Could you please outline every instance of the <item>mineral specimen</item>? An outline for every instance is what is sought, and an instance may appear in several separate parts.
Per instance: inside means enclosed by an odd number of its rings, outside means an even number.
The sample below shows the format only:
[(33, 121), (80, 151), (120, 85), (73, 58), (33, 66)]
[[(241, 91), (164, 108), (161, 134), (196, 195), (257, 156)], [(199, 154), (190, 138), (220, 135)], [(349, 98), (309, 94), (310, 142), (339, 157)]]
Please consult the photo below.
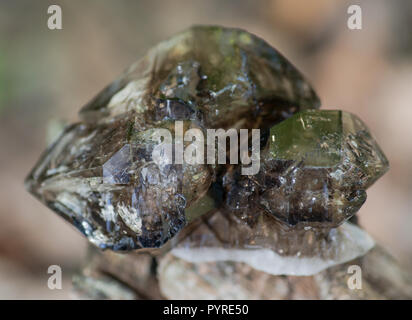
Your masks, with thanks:
[[(194, 27), (154, 47), (121, 77), (106, 88), (80, 111), (80, 122), (67, 127), (54, 144), (47, 150), (26, 180), (27, 188), (45, 204), (71, 222), (98, 248), (124, 251), (159, 248), (172, 249), (169, 253), (192, 263), (224, 261), (241, 262), (270, 274), (309, 275), (363, 255), (374, 245), (373, 240), (357, 226), (347, 222), (359, 209), (366, 198), (366, 189), (388, 169), (388, 162), (363, 122), (353, 115), (341, 111), (315, 110), (321, 105), (314, 91), (299, 72), (274, 49), (261, 39), (244, 31), (217, 27)], [(166, 157), (163, 162), (156, 162), (153, 156), (156, 146), (161, 142), (155, 132), (160, 128), (175, 133), (174, 124), (181, 120), (184, 130), (195, 129), (205, 132), (209, 129), (260, 129), (260, 171), (255, 175), (243, 175), (239, 164), (177, 163)], [(87, 282), (96, 289), (91, 294), (106, 296), (106, 288), (112, 288), (112, 279), (98, 273), (79, 277), (79, 289)], [(117, 287), (117, 293), (131, 296), (127, 288)], [(179, 144), (175, 136), (169, 144), (175, 147)]]
[(253, 128), (264, 127), (279, 122), (299, 110), (319, 107), (319, 101), (315, 93), (295, 68), (274, 49), (262, 40), (244, 31), (217, 27), (194, 27), (158, 45), (129, 69), (124, 75), (104, 90), (80, 111), (81, 122), (68, 127), (58, 139), (44, 154), (26, 181), (27, 188), (45, 204), (71, 222), (97, 246), (117, 250), (160, 247), (182, 229), (191, 220), (185, 215), (206, 192), (211, 184), (215, 169), (207, 165), (177, 165), (157, 166), (153, 161), (151, 152), (155, 143), (150, 137), (153, 128), (170, 127), (171, 120), (185, 120), (188, 127), (213, 128), (228, 127)]

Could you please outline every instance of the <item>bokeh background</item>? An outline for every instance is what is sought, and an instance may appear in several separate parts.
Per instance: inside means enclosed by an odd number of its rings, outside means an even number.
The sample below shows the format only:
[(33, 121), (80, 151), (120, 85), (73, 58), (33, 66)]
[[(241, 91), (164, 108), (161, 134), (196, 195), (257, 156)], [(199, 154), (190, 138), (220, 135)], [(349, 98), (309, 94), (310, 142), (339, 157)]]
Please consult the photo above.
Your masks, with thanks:
[[(360, 222), (373, 236), (407, 267), (412, 268), (412, 24), (412, 0), (370, 0), (356, 1), (334, 0), (285, 0), (139, 1), (44, 1), (0, 0), (0, 298), (51, 299), (70, 298), (70, 279), (84, 258), (87, 245), (86, 240), (72, 227), (24, 191), (23, 180), (46, 146), (50, 132), (60, 120), (75, 121), (79, 109), (154, 44), (194, 24), (214, 24), (243, 28), (263, 38), (279, 50), (305, 74), (321, 97), (323, 108), (340, 109), (356, 113), (367, 123), (390, 160), (391, 170), (368, 191), (368, 200), (359, 212)], [(63, 12), (63, 30), (49, 30), (47, 26), (47, 7), (52, 4), (60, 4)], [(47, 286), (47, 267), (53, 264), (62, 266), (64, 280), (62, 290), (49, 290)], [(347, 8), (352, 4), (359, 4), (362, 9), (362, 30), (348, 30), (347, 25)]]

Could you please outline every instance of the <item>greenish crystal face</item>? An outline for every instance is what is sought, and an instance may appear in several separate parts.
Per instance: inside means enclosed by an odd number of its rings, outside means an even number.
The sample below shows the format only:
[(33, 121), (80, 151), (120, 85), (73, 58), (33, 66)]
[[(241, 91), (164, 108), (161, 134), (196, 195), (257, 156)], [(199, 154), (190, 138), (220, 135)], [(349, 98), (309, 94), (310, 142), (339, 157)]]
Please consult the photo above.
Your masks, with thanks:
[(326, 110), (322, 110), (315, 112), (300, 112), (270, 129), (270, 152), (273, 158), (284, 160), (292, 160), (297, 161), (302, 160), (307, 167), (331, 167), (339, 163), (342, 157), (343, 128), (342, 117), (342, 111)]
[[(366, 189), (388, 170), (388, 161), (365, 125), (359, 118), (352, 114), (343, 111), (325, 110), (310, 110), (298, 113), (279, 124), (271, 128), (267, 148), (262, 154), (265, 176), (261, 184), (262, 188), (261, 192), (260, 203), (266, 210), (281, 220), (291, 225), (327, 226), (336, 227), (354, 215), (366, 200)], [(266, 176), (271, 176), (272, 180), (268, 180)]]
[(309, 168), (335, 168), (343, 173), (348, 170), (350, 166), (356, 166), (359, 177), (359, 184), (367, 188), (386, 172), (389, 167), (388, 161), (366, 126), (358, 117), (350, 113), (338, 110), (309, 110), (296, 113), (290, 118), (271, 128), (267, 154), (270, 158), (282, 161), (302, 162), (303, 166)]
[(259, 173), (252, 177), (245, 176), (241, 177), (238, 172), (228, 172), (225, 176), (226, 188), (228, 192), (226, 198), (226, 210), (244, 220), (252, 227), (257, 224), (262, 214), (268, 214), (290, 227), (298, 230), (308, 228), (335, 228), (349, 219), (357, 212), (366, 200), (366, 189), (387, 171), (389, 167), (387, 159), (363, 122), (353, 114), (336, 110), (306, 110), (298, 113), (271, 128), (265, 146), (261, 152), (261, 168)]

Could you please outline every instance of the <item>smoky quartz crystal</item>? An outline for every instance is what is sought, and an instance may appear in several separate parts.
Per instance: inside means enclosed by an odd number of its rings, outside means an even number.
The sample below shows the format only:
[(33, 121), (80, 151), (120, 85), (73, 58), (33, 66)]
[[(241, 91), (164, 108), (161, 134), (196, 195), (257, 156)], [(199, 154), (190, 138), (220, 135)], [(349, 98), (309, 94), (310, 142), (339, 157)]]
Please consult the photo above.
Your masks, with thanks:
[[(243, 30), (211, 26), (195, 26), (157, 45), (80, 110), (80, 122), (68, 126), (52, 145), (46, 150), (26, 180), (27, 189), (41, 201), (76, 227), (98, 248), (119, 251), (160, 248), (167, 243), (179, 248), (201, 247), (209, 242), (202, 238), (204, 225), (210, 225), (215, 237), (213, 247), (248, 248), (252, 246), (275, 251), (280, 255), (300, 253), (307, 256), (319, 254), (321, 248), (312, 243), (303, 251), (296, 245), (305, 246), (305, 232), (309, 228), (320, 244), (344, 237), (344, 231), (333, 231), (356, 213), (366, 199), (366, 189), (388, 169), (388, 162), (363, 122), (354, 115), (341, 111), (317, 110), (321, 104), (315, 92), (297, 69), (276, 50), (261, 39)], [(158, 142), (153, 135), (154, 129), (163, 128), (173, 132), (176, 120), (183, 121), (184, 131), (195, 127), (205, 133), (208, 129), (261, 129), (260, 172), (252, 176), (241, 175), (239, 164), (158, 164), (153, 161), (153, 150)], [(322, 253), (325, 259), (342, 255), (338, 249)], [(188, 227), (197, 231), (191, 236), (182, 236)], [(213, 215), (218, 223), (211, 223)]]

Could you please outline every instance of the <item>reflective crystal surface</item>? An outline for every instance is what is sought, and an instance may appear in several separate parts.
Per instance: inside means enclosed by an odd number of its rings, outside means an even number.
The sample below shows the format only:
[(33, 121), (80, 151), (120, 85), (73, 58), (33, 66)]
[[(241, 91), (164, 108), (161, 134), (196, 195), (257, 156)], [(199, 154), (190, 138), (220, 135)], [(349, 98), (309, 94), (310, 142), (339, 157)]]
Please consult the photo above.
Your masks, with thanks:
[(251, 223), (260, 216), (261, 212), (268, 213), (289, 226), (330, 228), (336, 227), (353, 216), (366, 200), (366, 189), (388, 170), (388, 161), (365, 125), (357, 116), (346, 112), (330, 110), (309, 110), (295, 114), (290, 118), (272, 127), (265, 148), (261, 153), (261, 168), (259, 173), (254, 177), (240, 176), (237, 172), (226, 175), (228, 194), (226, 202), (228, 209)]
[(200, 26), (191, 28), (156, 46), (127, 70), (125, 74), (108, 86), (80, 111), (80, 122), (67, 127), (54, 144), (47, 149), (26, 180), (27, 187), (36, 197), (79, 229), (93, 243), (102, 249), (125, 250), (160, 247), (173, 237), (191, 220), (219, 206), (218, 198), (205, 198), (214, 179), (225, 168), (208, 165), (156, 165), (151, 157), (155, 142), (152, 136), (154, 128), (165, 128), (173, 130), (172, 120), (184, 120), (186, 128), (268, 128), (300, 110), (318, 108), (320, 103), (313, 90), (303, 77), (287, 60), (260, 38), (242, 30)]
[(161, 119), (196, 119), (207, 128), (228, 128), (237, 127), (244, 128), (269, 126), (284, 119), (299, 110), (319, 108), (320, 102), (315, 92), (295, 67), (278, 52), (263, 40), (243, 30), (211, 26), (195, 26), (157, 45), (127, 71), (124, 76), (110, 85), (80, 111), (80, 115), (87, 121), (94, 123), (98, 121), (110, 121), (115, 116), (132, 111), (145, 118), (146, 123)]

